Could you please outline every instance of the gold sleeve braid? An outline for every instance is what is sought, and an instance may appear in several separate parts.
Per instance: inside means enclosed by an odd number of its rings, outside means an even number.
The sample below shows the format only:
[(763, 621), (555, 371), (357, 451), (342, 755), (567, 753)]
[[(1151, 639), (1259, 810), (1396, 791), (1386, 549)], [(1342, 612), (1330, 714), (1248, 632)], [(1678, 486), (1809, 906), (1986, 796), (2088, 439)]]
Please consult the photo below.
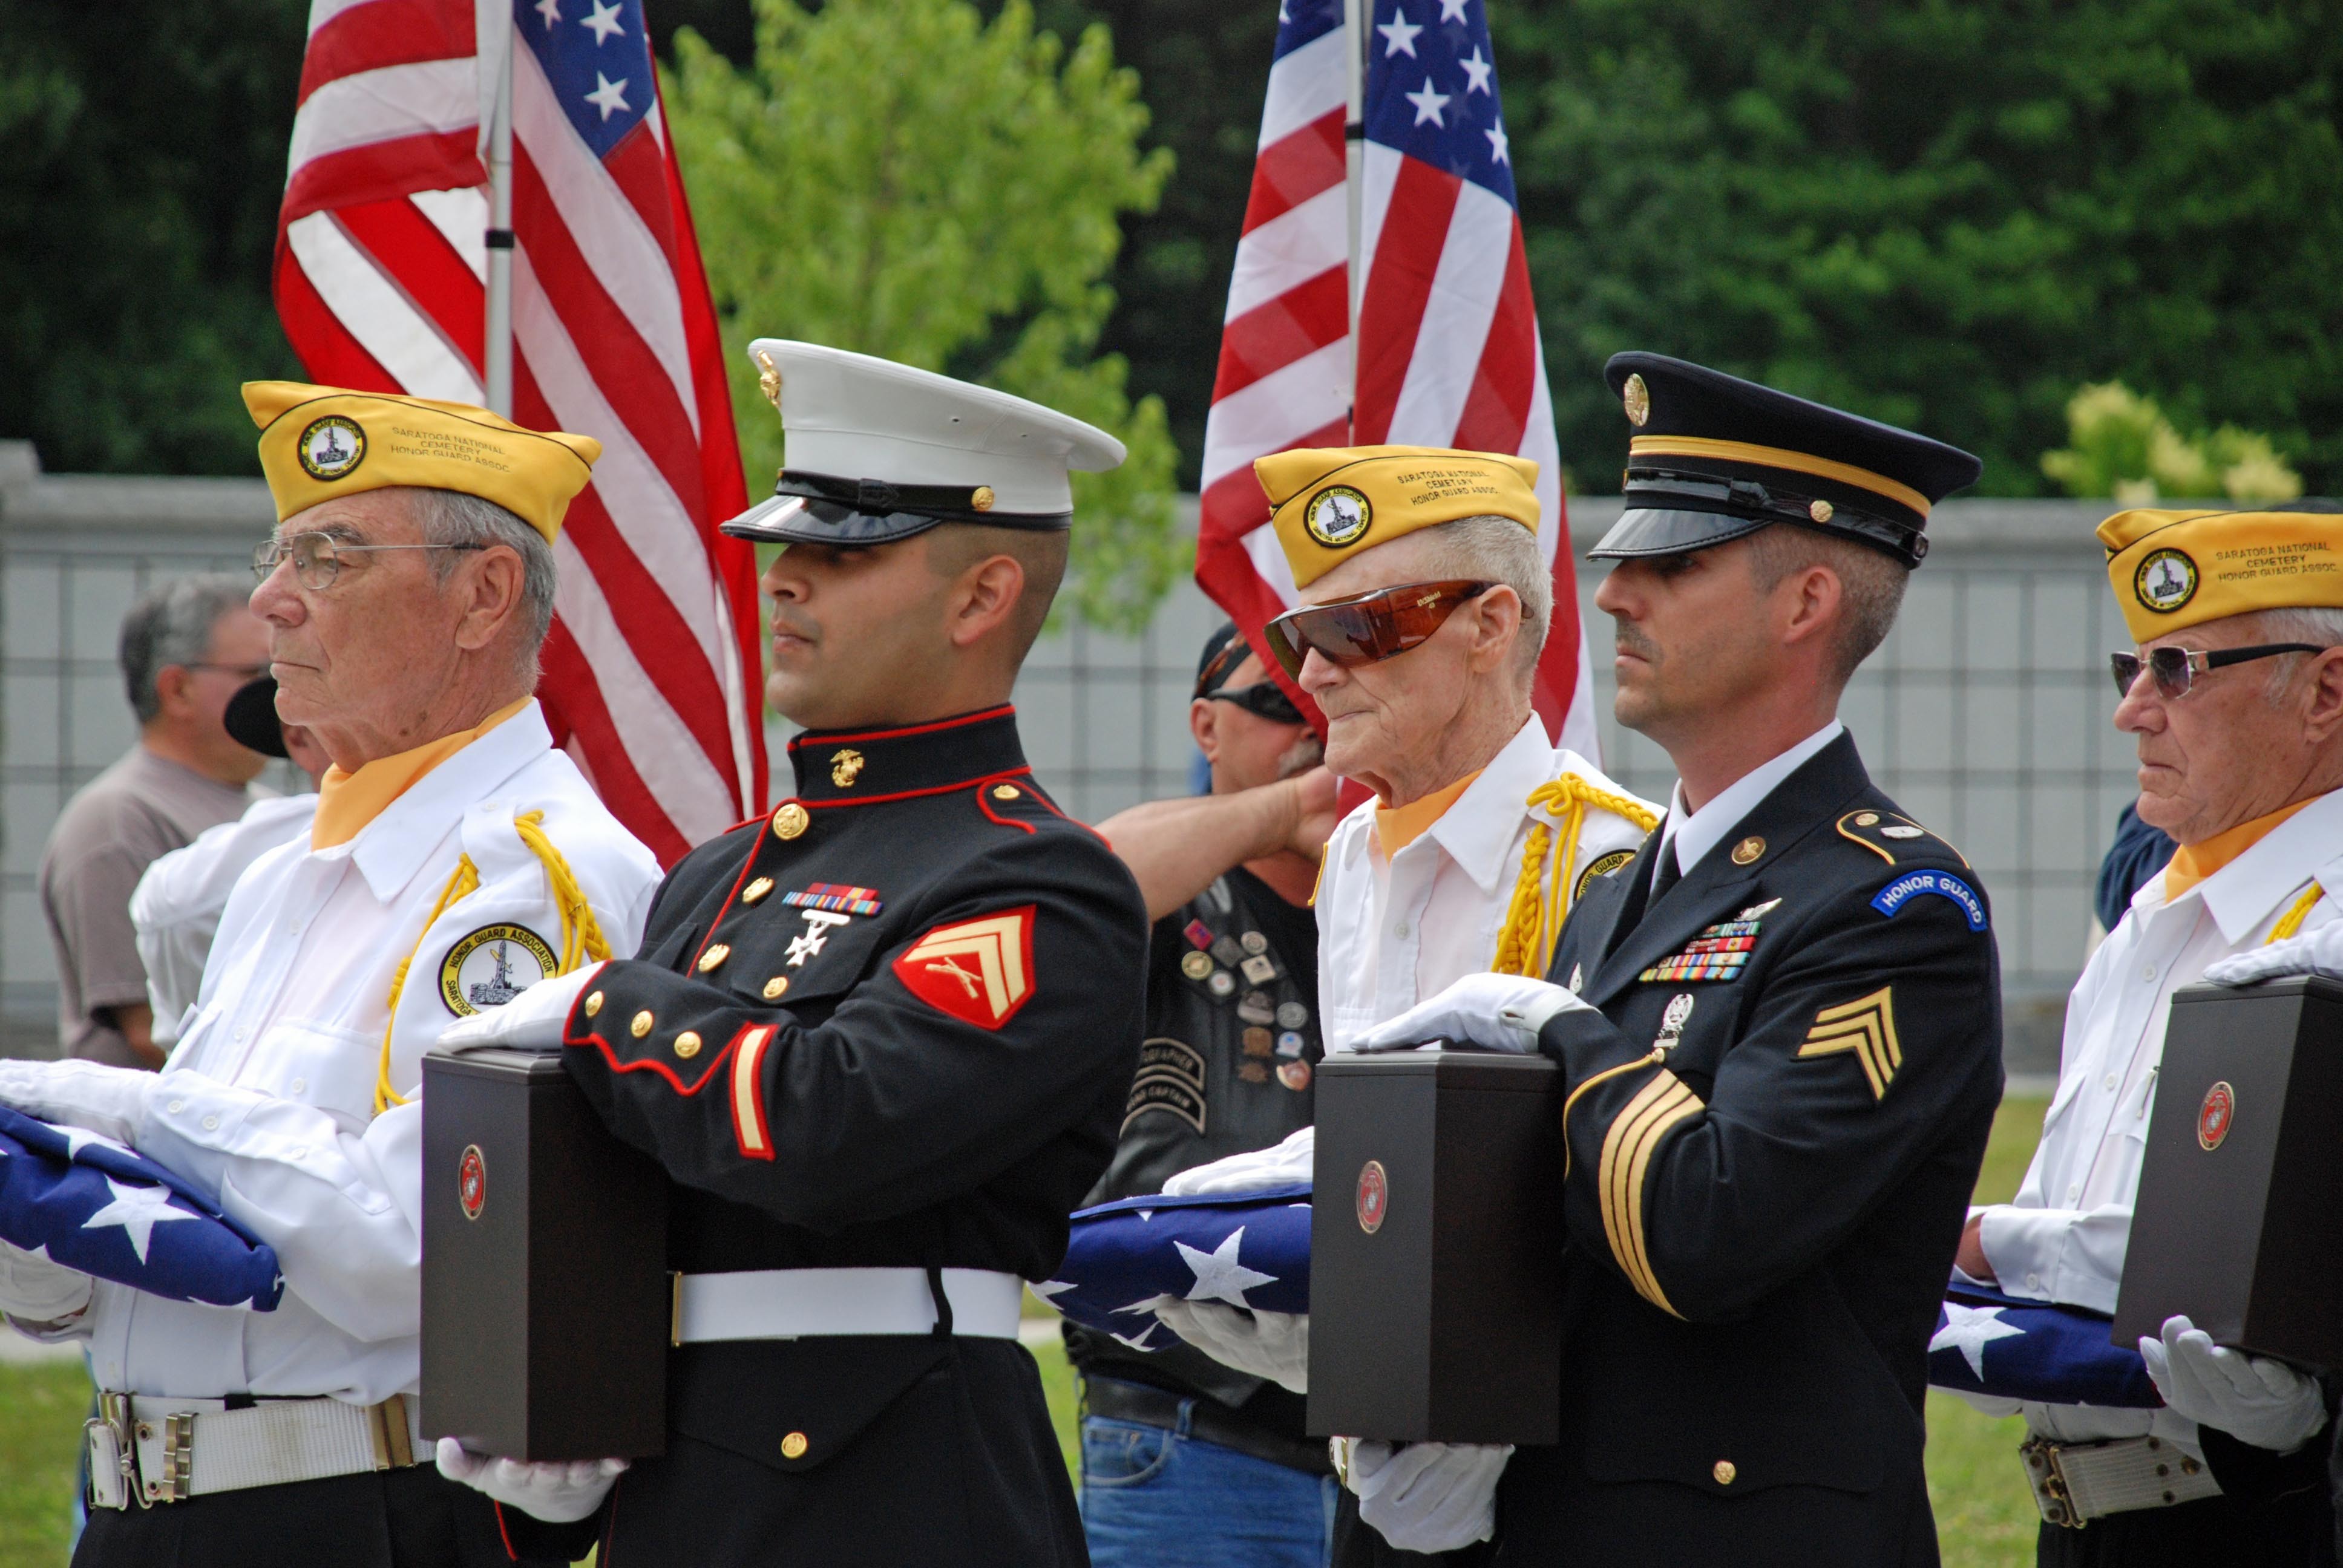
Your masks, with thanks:
[(1705, 1110), (1705, 1103), (1676, 1076), (1663, 1066), (1613, 1120), (1605, 1136), (1597, 1178), (1601, 1215), (1607, 1241), (1621, 1270), (1639, 1294), (1664, 1311), (1680, 1318), (1657, 1281), (1649, 1258), (1644, 1228), (1644, 1190), (1651, 1159), (1666, 1134), (1680, 1123)]
[(1571, 890), (1570, 867), (1574, 863), (1586, 810), (1590, 806), (1613, 812), (1649, 833), (1657, 826), (1659, 816), (1634, 798), (1598, 789), (1576, 775), (1567, 773), (1532, 790), (1525, 805), (1554, 811), (1563, 818), (1562, 840), (1548, 862), (1554, 832), (1543, 821), (1533, 821), (1512, 900), (1500, 934), (1492, 971), (1536, 978), (1544, 976), (1568, 910)]
[[(559, 915), (563, 945), (554, 974), (571, 972), (587, 961), (605, 961), (612, 955), (587, 900), (565, 858), (542, 829), (543, 811), (539, 809), (516, 815), (513, 825), (519, 839), (541, 863)], [(388, 991), (388, 1013), (379, 1059), (373, 1106), (376, 1115), (409, 1101), (393, 1089), (390, 1079), (392, 1032), (406, 979), (425, 939), (444, 911), (480, 887), (478, 870), (468, 856), (462, 856), (423, 924), (416, 948), (398, 966)]]

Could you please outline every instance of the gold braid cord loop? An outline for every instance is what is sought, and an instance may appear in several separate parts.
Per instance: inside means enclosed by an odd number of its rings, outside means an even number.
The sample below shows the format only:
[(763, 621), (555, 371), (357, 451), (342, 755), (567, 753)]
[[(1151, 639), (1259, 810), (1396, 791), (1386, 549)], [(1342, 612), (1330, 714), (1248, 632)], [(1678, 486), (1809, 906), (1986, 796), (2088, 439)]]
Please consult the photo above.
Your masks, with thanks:
[(1659, 816), (1635, 799), (1596, 788), (1577, 775), (1567, 773), (1532, 790), (1525, 804), (1532, 809), (1543, 809), (1563, 819), (1560, 847), (1554, 847), (1554, 831), (1544, 823), (1533, 821), (1513, 896), (1499, 938), (1492, 971), (1537, 978), (1544, 976), (1570, 906), (1570, 868), (1574, 864), (1586, 810), (1590, 807), (1610, 811), (1649, 833), (1658, 824)]

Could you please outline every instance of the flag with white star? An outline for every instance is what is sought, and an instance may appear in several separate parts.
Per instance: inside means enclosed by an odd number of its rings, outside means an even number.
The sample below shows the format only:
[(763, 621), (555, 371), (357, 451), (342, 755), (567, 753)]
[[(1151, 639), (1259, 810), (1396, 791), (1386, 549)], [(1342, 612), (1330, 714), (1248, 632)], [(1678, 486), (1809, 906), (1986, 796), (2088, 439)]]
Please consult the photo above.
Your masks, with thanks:
[(2164, 1404), (2136, 1348), (2110, 1342), (2111, 1318), (2087, 1309), (2013, 1296), (1956, 1280), (1942, 1306), (1929, 1346), (1928, 1378), (1932, 1386), (1957, 1392), (1978, 1393), (2036, 1403), (2154, 1409)]
[(55, 1126), (0, 1107), (0, 1241), (91, 1275), (171, 1299), (268, 1312), (278, 1304), (284, 1286), (275, 1252), (228, 1219), (176, 1175), (119, 1144), (83, 1130)]
[(1099, 1205), (1073, 1215), (1068, 1251), (1054, 1278), (1033, 1284), (1033, 1292), (1077, 1322), (1142, 1350), (1160, 1350), (1180, 1342), (1154, 1315), (1153, 1303), (1165, 1298), (1217, 1302), (1249, 1310), (1300, 1313), (1308, 1312), (1310, 1183), (1241, 1194), (1185, 1197), (1145, 1196)]

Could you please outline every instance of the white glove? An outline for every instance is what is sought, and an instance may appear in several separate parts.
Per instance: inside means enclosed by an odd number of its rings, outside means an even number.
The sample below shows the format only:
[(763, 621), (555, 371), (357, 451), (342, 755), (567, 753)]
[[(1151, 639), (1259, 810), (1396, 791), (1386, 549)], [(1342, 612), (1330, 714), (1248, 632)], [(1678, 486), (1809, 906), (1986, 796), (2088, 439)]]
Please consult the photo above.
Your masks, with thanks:
[(1191, 1302), (1166, 1296), (1152, 1303), (1157, 1317), (1179, 1337), (1221, 1363), (1274, 1382), (1294, 1393), (1307, 1393), (1309, 1316), (1304, 1314), (1241, 1310), (1218, 1302)]
[(1312, 1181), (1314, 1154), (1314, 1127), (1303, 1127), (1272, 1148), (1243, 1152), (1175, 1173), (1164, 1182), (1164, 1196), (1229, 1195)]
[(2160, 1339), (2143, 1337), (2137, 1342), (2151, 1378), (2168, 1406), (2179, 1414), (2227, 1433), (2253, 1446), (2280, 1452), (2292, 1452), (2325, 1425), (2326, 1414), (2318, 1384), (2281, 1362), (2217, 1345), (2185, 1315), (2167, 1320)]
[(571, 1462), (536, 1463), (469, 1452), (454, 1437), (441, 1437), (437, 1447), (437, 1463), (442, 1474), (548, 1523), (574, 1523), (592, 1515), (630, 1462), (617, 1458)]
[(2217, 960), (2207, 968), (2202, 978), (2210, 982), (2232, 986), (2245, 986), (2277, 978), (2314, 973), (2332, 978), (2343, 978), (2343, 921), (2335, 921), (2305, 935), (2291, 938)]
[(48, 1259), (44, 1253), (25, 1251), (0, 1241), (0, 1312), (32, 1327), (53, 1327), (76, 1316), (88, 1305), (92, 1292), (92, 1277)]
[(116, 1067), (81, 1060), (43, 1061), (0, 1060), (0, 1103), (57, 1125), (81, 1128), (132, 1146), (157, 1075), (150, 1070)]
[(1495, 1050), (1525, 1053), (1535, 1050), (1539, 1031), (1555, 1014), (1571, 1010), (1592, 1010), (1587, 1003), (1565, 989), (1540, 980), (1497, 973), (1479, 973), (1460, 980), (1437, 995), (1368, 1031), (1354, 1043), (1355, 1050), (1374, 1051), (1408, 1049), (1443, 1036)]
[(514, 1000), (461, 1018), (443, 1031), (432, 1050), (445, 1055), (494, 1046), (519, 1050), (555, 1050), (562, 1045), (567, 1021), (579, 996), (588, 990), (604, 965), (598, 962), (560, 976), (547, 978), (527, 988)]
[(1397, 1550), (1423, 1553), (1450, 1552), (1493, 1536), (1495, 1488), (1513, 1449), (1513, 1445), (1472, 1445), (1418, 1442), (1395, 1449), (1383, 1442), (1364, 1440), (1353, 1443), (1347, 1483), (1359, 1498), (1359, 1515)]

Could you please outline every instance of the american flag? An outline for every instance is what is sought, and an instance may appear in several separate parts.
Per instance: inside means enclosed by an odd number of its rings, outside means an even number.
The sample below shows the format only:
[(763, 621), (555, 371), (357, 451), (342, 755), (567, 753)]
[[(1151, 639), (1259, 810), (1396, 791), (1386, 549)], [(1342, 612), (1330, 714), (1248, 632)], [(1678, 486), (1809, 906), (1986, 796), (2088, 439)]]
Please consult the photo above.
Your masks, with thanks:
[(484, 402), (488, 123), (508, 27), (512, 46), (514, 419), (593, 436), (605, 447), (591, 485), (572, 502), (558, 546), (559, 588), (540, 691), (549, 722), (616, 815), (665, 862), (760, 807), (765, 789), (753, 555), (714, 528), (747, 505), (715, 317), (659, 96), (640, 0), (313, 0), (276, 259), (275, 293), (288, 337), (317, 381), (478, 403)]
[(1534, 703), (1556, 739), (1593, 759), (1598, 749), (1550, 402), (1483, 0), (1361, 0), (1373, 19), (1367, 43), (1358, 344), (1352, 342), (1344, 125), (1348, 84), (1342, 0), (1283, 0), (1251, 196), (1234, 266), (1203, 460), (1197, 579), (1251, 637), (1297, 598), (1251, 466), (1255, 457), (1289, 447), (1393, 443), (1515, 453), (1539, 461), (1540, 548), (1553, 563), (1554, 624), (1539, 668)]

